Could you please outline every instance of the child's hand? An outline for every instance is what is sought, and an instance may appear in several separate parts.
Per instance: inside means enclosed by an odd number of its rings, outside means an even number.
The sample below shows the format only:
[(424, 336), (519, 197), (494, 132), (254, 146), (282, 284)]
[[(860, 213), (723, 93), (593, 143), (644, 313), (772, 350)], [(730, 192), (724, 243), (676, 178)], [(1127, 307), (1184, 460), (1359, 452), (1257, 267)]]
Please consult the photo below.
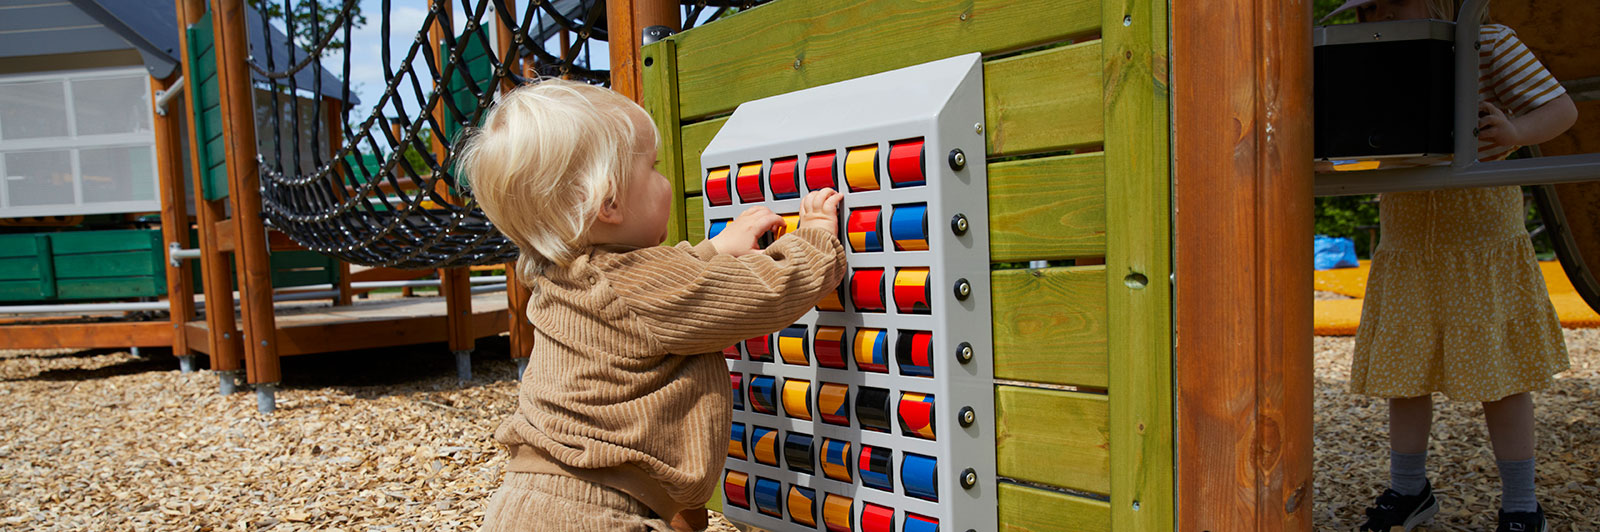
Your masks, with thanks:
[(810, 192), (802, 201), (798, 228), (812, 227), (825, 230), (836, 237), (838, 232), (838, 211), (844, 195), (830, 188)]
[(1486, 101), (1480, 102), (1479, 111), (1480, 117), (1478, 121), (1478, 139), (1489, 142), (1495, 146), (1519, 146), (1524, 144), (1519, 127), (1494, 105)]
[(759, 250), (757, 239), (764, 234), (782, 228), (784, 224), (783, 218), (766, 207), (756, 206), (745, 210), (732, 221), (715, 237), (710, 240), (718, 253), (737, 257)]

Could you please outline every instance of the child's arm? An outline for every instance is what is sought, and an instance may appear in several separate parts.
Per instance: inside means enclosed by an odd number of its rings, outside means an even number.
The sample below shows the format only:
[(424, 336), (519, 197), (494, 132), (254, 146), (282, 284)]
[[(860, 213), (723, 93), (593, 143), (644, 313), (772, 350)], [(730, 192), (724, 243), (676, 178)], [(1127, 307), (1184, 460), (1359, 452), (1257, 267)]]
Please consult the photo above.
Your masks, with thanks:
[(831, 190), (813, 192), (803, 200), (800, 227), (760, 252), (737, 257), (721, 254), (704, 261), (682, 248), (661, 247), (644, 249), (622, 255), (606, 277), (623, 300), (640, 317), (666, 352), (686, 355), (718, 351), (739, 341), (775, 331), (791, 324), (812, 308), (819, 299), (838, 286), (845, 272), (845, 256), (837, 235), (837, 209), (843, 196)]
[(745, 210), (726, 226), (723, 231), (709, 240), (717, 253), (736, 257), (759, 251), (758, 240), (761, 235), (782, 227), (783, 218), (765, 207), (755, 206)]
[(1487, 102), (1480, 103), (1480, 113), (1485, 115), (1478, 120), (1479, 139), (1500, 146), (1525, 146), (1541, 144), (1562, 134), (1575, 123), (1578, 115), (1576, 107), (1569, 94), (1563, 94), (1558, 97), (1522, 115), (1512, 118), (1506, 116), (1502, 110)]

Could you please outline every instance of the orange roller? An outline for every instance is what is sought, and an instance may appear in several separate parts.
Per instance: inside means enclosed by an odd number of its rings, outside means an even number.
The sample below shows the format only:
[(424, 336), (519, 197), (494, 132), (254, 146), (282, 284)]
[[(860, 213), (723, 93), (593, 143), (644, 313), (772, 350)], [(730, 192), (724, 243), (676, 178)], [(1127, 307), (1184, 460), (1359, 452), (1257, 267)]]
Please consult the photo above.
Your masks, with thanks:
[(878, 171), (878, 145), (869, 145), (849, 149), (846, 156), (845, 169), (845, 178), (850, 190), (854, 192), (880, 190)]
[(810, 393), (811, 381), (786, 378), (783, 389), (783, 405), (785, 413), (790, 417), (808, 421), (812, 419), (810, 408)]
[(826, 493), (824, 498), (823, 513), (823, 518), (829, 532), (854, 532), (853, 505), (854, 499), (830, 493)]

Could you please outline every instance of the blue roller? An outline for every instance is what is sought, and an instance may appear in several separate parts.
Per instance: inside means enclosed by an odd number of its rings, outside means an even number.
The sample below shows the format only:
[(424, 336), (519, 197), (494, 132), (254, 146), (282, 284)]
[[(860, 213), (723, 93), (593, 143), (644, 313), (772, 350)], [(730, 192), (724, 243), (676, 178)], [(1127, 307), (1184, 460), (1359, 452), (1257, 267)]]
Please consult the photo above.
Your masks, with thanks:
[(936, 470), (936, 458), (904, 452), (902, 460), (901, 476), (904, 489), (907, 495), (937, 502), (938, 496)]
[(939, 524), (937, 519), (906, 512), (902, 530), (904, 532), (938, 532), (939, 528)]
[(754, 491), (754, 504), (759, 512), (781, 518), (783, 515), (781, 501), (782, 491), (780, 482), (776, 480), (758, 477), (755, 482)]
[(891, 218), (890, 227), (891, 236), (899, 250), (928, 250), (927, 208), (925, 204), (918, 205), (903, 205), (894, 207)]
[(724, 230), (729, 222), (729, 220), (718, 220), (712, 222), (707, 232), (707, 238), (714, 238), (721, 232)]

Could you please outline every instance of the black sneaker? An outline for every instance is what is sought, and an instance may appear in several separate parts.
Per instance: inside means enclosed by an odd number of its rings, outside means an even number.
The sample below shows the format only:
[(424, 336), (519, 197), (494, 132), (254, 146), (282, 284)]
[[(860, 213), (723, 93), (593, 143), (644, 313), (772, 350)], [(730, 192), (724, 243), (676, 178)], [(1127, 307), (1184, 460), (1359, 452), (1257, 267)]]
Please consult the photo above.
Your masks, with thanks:
[(1549, 532), (1548, 524), (1541, 505), (1533, 512), (1518, 512), (1508, 513), (1503, 511), (1499, 511), (1497, 532)]
[[(1386, 489), (1377, 499), (1373, 506), (1364, 510), (1369, 519), (1358, 530), (1362, 532), (1408, 532), (1430, 520), (1439, 510), (1439, 505), (1431, 489), (1431, 483), (1425, 483), (1423, 491), (1415, 495), (1402, 495), (1390, 489)], [(1528, 532), (1539, 532), (1531, 529)]]

